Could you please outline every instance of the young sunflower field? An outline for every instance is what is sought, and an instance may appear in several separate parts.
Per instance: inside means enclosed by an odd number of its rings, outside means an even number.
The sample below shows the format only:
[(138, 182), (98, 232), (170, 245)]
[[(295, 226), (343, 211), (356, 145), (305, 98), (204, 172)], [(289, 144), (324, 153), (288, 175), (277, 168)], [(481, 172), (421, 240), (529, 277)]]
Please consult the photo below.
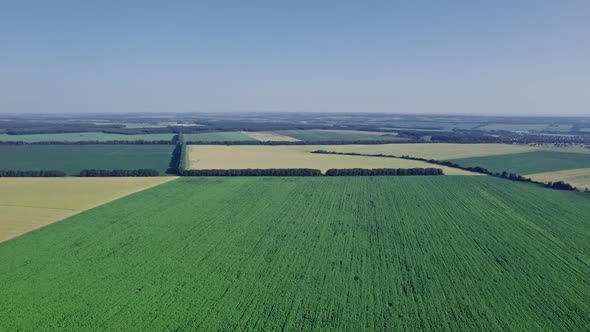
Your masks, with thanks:
[(564, 192), (488, 177), (421, 177), (183, 178), (126, 197), (0, 244), (0, 330), (332, 330), (336, 331), (467, 330), (524, 330), (581, 331), (590, 327), (590, 202), (584, 193)]

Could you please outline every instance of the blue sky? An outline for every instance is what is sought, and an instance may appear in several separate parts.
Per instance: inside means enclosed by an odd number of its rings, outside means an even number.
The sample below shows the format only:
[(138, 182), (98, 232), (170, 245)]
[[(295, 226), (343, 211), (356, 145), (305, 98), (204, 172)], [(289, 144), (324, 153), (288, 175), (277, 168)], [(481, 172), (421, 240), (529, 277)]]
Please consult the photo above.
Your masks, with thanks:
[(590, 115), (590, 1), (578, 1), (266, 1), (21, 1), (0, 1), (0, 112), (130, 112), (153, 111), (187, 112), (200, 111), (339, 111), (421, 113), (511, 114), (555, 114)]

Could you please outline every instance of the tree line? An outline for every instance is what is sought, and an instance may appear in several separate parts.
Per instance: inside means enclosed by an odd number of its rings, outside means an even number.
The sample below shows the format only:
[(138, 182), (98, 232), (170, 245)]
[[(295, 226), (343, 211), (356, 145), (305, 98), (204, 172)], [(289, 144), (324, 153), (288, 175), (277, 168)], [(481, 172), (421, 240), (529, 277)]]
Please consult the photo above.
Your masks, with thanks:
[(0, 145), (171, 145), (176, 143), (169, 140), (134, 140), (130, 141), (124, 140), (113, 140), (105, 141), (92, 140), (88, 141), (39, 141), (35, 142), (13, 141), (0, 141)]
[(173, 151), (171, 160), (169, 164), (169, 167), (166, 173), (171, 174), (182, 175), (185, 167), (186, 159), (186, 145), (184, 141), (184, 137), (182, 133), (179, 133), (172, 138), (172, 142), (176, 145)]
[(171, 162), (170, 160), (169, 166), (166, 172), (168, 174), (178, 174), (178, 175), (182, 173), (182, 160), (183, 156), (182, 155), (183, 145), (177, 144), (174, 149), (172, 155)]
[(79, 176), (82, 177), (152, 177), (159, 176), (159, 171), (152, 169), (117, 169), (113, 170), (95, 169), (85, 169), (80, 171)]
[(40, 170), (36, 171), (28, 170), (0, 170), (0, 177), (64, 177), (66, 176), (65, 172), (56, 170)]
[(441, 169), (433, 168), (422, 168), (400, 169), (391, 168), (373, 169), (363, 169), (359, 168), (349, 169), (328, 169), (324, 175), (319, 169), (299, 168), (293, 168), (291, 169), (212, 169), (190, 170), (184, 170), (181, 175), (184, 176), (408, 176), (445, 175)]
[(480, 143), (499, 143), (502, 141), (502, 137), (493, 136), (481, 131), (458, 131), (448, 132), (434, 131), (414, 130), (411, 129), (407, 130), (399, 130), (399, 137), (400, 137), (421, 141), (423, 136), (430, 136), (430, 142), (458, 143), (465, 144), (471, 143), (475, 144)]
[(411, 168), (407, 169), (399, 168), (391, 168), (369, 169), (354, 168), (352, 169), (330, 169), (324, 174), (327, 176), (407, 176), (444, 175), (442, 169), (436, 168)]
[(189, 145), (268, 145), (272, 146), (291, 145), (362, 145), (378, 145), (395, 143), (396, 144), (410, 144), (421, 143), (416, 141), (409, 141), (373, 140), (345, 140), (343, 141), (209, 141), (211, 142), (203, 141), (189, 141), (185, 143)]
[(316, 150), (311, 153), (327, 154), (350, 155), (355, 156), (378, 157), (393, 158), (423, 161), (428, 163), (460, 169), (468, 171), (492, 176), (519, 182), (527, 182), (558, 190), (576, 190), (575, 187), (563, 181), (545, 183), (532, 180), (532, 179), (524, 177), (518, 174), (511, 173), (504, 171), (499, 173), (490, 171), (485, 168), (477, 166), (473, 167), (468, 167), (460, 165), (450, 161), (445, 161), (415, 157), (405, 155), (399, 156), (380, 154), (345, 153), (322, 150)]
[(317, 169), (299, 168), (294, 168), (292, 169), (212, 169), (190, 170), (184, 170), (181, 175), (184, 176), (320, 176), (322, 175), (321, 171)]
[[(82, 177), (150, 177), (159, 176), (159, 171), (152, 169), (128, 169), (108, 170), (90, 169), (80, 170), (79, 176)], [(66, 175), (65, 171), (53, 170), (0, 170), (0, 177), (65, 177)]]
[[(398, 141), (376, 140), (356, 140), (354, 141), (193, 141), (185, 142), (185, 144), (194, 145), (280, 145), (356, 145), (360, 144), (367, 145), (389, 144), (394, 143), (398, 144), (409, 143), (420, 143), (415, 141)], [(39, 141), (35, 142), (15, 141), (0, 141), (0, 145), (98, 145), (102, 144), (107, 145), (115, 145), (119, 144), (132, 145), (174, 145), (179, 143), (169, 140), (134, 140), (130, 141), (124, 140), (113, 140), (105, 141), (90, 140), (86, 141)]]

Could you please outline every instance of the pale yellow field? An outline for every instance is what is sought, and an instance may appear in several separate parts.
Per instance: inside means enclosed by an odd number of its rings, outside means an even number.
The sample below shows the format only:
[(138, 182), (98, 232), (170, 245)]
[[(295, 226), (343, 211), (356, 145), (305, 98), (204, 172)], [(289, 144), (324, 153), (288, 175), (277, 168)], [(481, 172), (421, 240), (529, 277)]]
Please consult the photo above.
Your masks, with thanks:
[(322, 150), (341, 152), (350, 152), (370, 154), (386, 154), (400, 156), (404, 155), (429, 159), (444, 160), (472, 157), (517, 153), (533, 151), (539, 150), (540, 148), (521, 145), (493, 144), (459, 144), (437, 143), (418, 143), (414, 144), (390, 144), (368, 145), (339, 145), (301, 146), (305, 151)]
[(443, 169), (444, 173), (448, 175), (478, 175), (467, 171), (435, 165), (419, 161), (391, 158), (365, 157), (340, 155), (314, 154), (304, 150), (301, 146), (247, 146), (203, 145), (188, 145), (188, 169), (245, 169), (250, 168), (254, 169), (285, 168), (310, 168), (325, 171), (331, 168), (426, 168), (430, 167)]
[(0, 242), (15, 237), (46, 225), (108, 202), (171, 180), (176, 177), (96, 178), (71, 178), (0, 178)]
[(300, 141), (297, 139), (292, 137), (279, 134), (272, 132), (254, 132), (242, 131), (242, 133), (251, 137), (259, 141), (285, 141), (289, 142)]
[(588, 188), (590, 189), (590, 168), (584, 168), (580, 169), (575, 169), (559, 171), (542, 173), (530, 174), (525, 176), (537, 181), (544, 182), (552, 182), (563, 181), (572, 185), (576, 187), (581, 190)]

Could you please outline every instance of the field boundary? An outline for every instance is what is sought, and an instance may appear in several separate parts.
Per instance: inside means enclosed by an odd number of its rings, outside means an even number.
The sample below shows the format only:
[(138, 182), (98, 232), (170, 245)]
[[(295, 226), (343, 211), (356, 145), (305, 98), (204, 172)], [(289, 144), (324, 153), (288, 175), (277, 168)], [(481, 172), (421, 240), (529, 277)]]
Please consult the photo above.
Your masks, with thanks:
[(109, 203), (145, 190), (150, 189), (169, 182), (178, 179), (178, 176), (171, 176), (167, 177), (156, 177), (163, 180), (153, 184), (146, 184), (146, 185), (112, 197), (106, 200), (102, 200), (83, 209), (60, 208), (52, 207), (30, 206), (18, 206), (7, 204), (0, 204), (0, 206), (5, 206), (21, 208), (29, 208), (51, 210), (62, 210), (72, 212), (62, 216), (57, 219), (32, 228), (26, 230), (5, 238), (0, 238), (0, 243), (2, 243), (40, 229), (65, 220), (71, 217)]
[[(462, 169), (463, 170), (487, 175), (513, 181), (532, 183), (546, 188), (574, 191), (578, 189), (565, 181), (550, 182), (548, 183), (536, 181), (518, 174), (504, 172), (500, 173), (494, 173), (482, 167), (477, 166), (473, 167), (465, 167), (450, 161), (445, 161), (416, 157), (379, 154), (375, 155), (370, 154), (350, 153), (345, 153), (321, 150), (317, 150), (310, 153), (346, 155), (371, 157), (392, 158), (422, 161), (432, 164), (446, 166), (452, 168)], [(583, 192), (589, 192), (588, 190)]]
[(301, 141), (301, 140), (290, 136), (284, 135), (270, 131), (242, 131), (242, 133), (258, 141), (288, 142), (292, 142)]
[(443, 169), (437, 168), (346, 168), (338, 169), (332, 168), (323, 173), (320, 169), (300, 168), (279, 168), (257, 169), (247, 168), (249, 169), (193, 169), (183, 171), (182, 176), (274, 176), (278, 176), (282, 177), (291, 176), (359, 176), (435, 176), (444, 175)]
[[(362, 141), (356, 140), (354, 141), (213, 141), (209, 142), (187, 141), (186, 145), (278, 145), (276, 146), (283, 145), (374, 145), (397, 144), (404, 144), (445, 143), (449, 142), (430, 142), (407, 140), (409, 141)], [(476, 144), (474, 143), (463, 143), (466, 144)]]
[(577, 168), (575, 169), (569, 169), (557, 171), (543, 172), (527, 174), (525, 176), (529, 177), (534, 180), (541, 182), (548, 183), (561, 179), (575, 186), (580, 190), (590, 190), (590, 168)]
[(126, 140), (96, 141), (92, 141), (40, 141), (36, 142), (16, 141), (0, 141), (0, 145), (171, 145), (176, 144), (171, 140), (157, 140), (153, 141), (147, 140), (134, 140), (130, 141)]

